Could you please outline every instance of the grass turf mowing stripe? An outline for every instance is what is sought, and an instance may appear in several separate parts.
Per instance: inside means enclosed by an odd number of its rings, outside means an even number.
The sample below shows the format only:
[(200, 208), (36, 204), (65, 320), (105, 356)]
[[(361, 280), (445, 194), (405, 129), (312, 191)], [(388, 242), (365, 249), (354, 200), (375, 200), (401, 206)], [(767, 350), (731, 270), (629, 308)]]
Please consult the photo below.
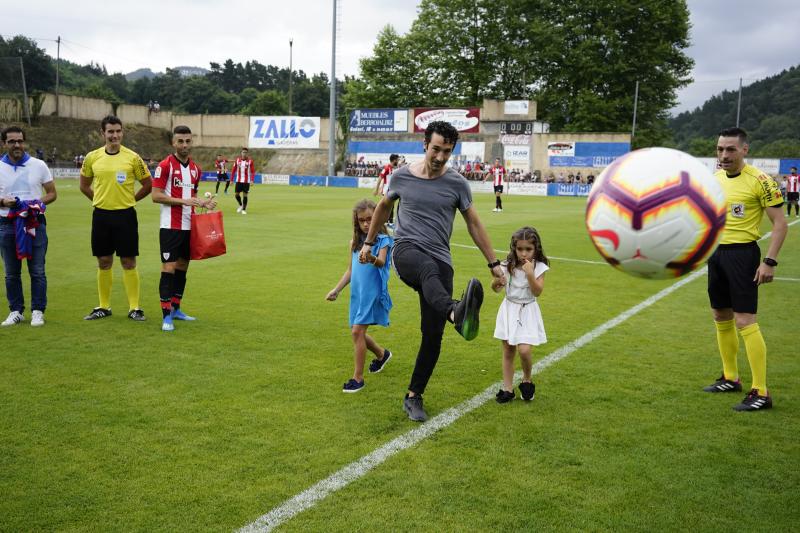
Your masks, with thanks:
[[(362, 477), (394, 455), (413, 446), (442, 429), (448, 427), (463, 416), (483, 405), (493, 398), (497, 388), (502, 386), (502, 380), (491, 385), (470, 399), (435, 416), (416, 428), (394, 439), (381, 447), (344, 467), (330, 476), (288, 500), (239, 530), (241, 532), (267, 532), (282, 524), (326, 498), (330, 494), (346, 486)], [(706, 275), (708, 267), (704, 267), (679, 280), (580, 337), (555, 350), (533, 365), (532, 373), (537, 374), (581, 348), (678, 289), (702, 276)], [(515, 380), (520, 380), (522, 373), (518, 370), (515, 374)], [(764, 240), (770, 237), (773, 232), (768, 232), (759, 240)]]
[[(590, 264), (603, 265), (608, 265), (608, 263), (599, 261), (585, 260), (569, 258), (560, 257), (548, 255), (548, 258), (562, 261), (571, 262)], [(457, 247), (477, 250), (478, 248), (473, 245), (462, 245), (464, 244), (451, 243), (451, 246)], [(494, 251), (498, 253), (507, 253), (509, 250), (501, 250), (495, 249)]]

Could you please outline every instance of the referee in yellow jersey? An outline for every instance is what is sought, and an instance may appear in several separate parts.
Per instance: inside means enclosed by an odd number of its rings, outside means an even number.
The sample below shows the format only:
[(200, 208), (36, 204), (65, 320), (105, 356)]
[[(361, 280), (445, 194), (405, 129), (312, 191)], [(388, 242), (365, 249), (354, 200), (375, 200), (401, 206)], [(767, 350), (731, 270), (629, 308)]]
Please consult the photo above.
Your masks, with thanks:
[[(728, 205), (726, 224), (721, 243), (708, 262), (708, 293), (716, 327), (723, 372), (719, 379), (703, 389), (712, 393), (741, 392), (742, 387), (738, 372), (737, 361), (740, 333), (743, 339), (752, 375), (752, 386), (742, 402), (732, 408), (737, 411), (753, 411), (772, 408), (772, 399), (766, 386), (766, 346), (756, 319), (759, 285), (772, 282), (777, 265), (777, 257), (788, 230), (782, 211), (783, 199), (776, 183), (767, 174), (744, 162), (749, 149), (746, 131), (739, 128), (729, 128), (720, 132), (717, 147), (717, 156), (720, 168), (715, 175), (725, 191)], [(772, 224), (772, 234), (766, 254), (763, 259), (757, 242), (761, 236), (759, 228), (765, 212)]]
[[(118, 117), (109, 115), (101, 120), (101, 131), (105, 142), (104, 146), (87, 154), (81, 169), (80, 182), (80, 191), (91, 200), (94, 207), (91, 238), (92, 253), (98, 261), (97, 282), (99, 297), (99, 306), (93, 309), (84, 319), (95, 320), (111, 316), (111, 293), (113, 277), (113, 254), (119, 256), (123, 271), (123, 281), (129, 304), (128, 318), (135, 321), (145, 321), (145, 316), (139, 306), (140, 294), (140, 280), (135, 258), (139, 255), (138, 221), (134, 205), (151, 193), (151, 175), (144, 162), (138, 154), (121, 145), (123, 134), (122, 122)], [(134, 191), (134, 181), (141, 183), (138, 191)]]

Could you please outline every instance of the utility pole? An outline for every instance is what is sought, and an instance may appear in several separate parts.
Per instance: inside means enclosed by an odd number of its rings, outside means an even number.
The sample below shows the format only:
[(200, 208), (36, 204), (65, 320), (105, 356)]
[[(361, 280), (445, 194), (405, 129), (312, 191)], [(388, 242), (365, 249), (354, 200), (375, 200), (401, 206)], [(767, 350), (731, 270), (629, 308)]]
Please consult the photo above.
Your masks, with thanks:
[(60, 73), (60, 47), (61, 39), (58, 35), (57, 42), (57, 53), (56, 76), (55, 94), (56, 98), (56, 116), (60, 116), (59, 113), (59, 95)]
[(19, 57), (21, 72), (22, 84), (24, 109), (27, 117), (27, 121), (29, 128), (31, 125), (30, 106), (29, 104), (26, 85), (24, 67), (23, 61), (22, 57)]
[(335, 176), (335, 133), (336, 123), (335, 119), (336, 115), (336, 75), (335, 71), (336, 55), (336, 34), (337, 18), (336, 14), (337, 8), (337, 0), (333, 0), (332, 35), (332, 55), (331, 66), (330, 89), (329, 114), (329, 143), (328, 166), (328, 176)]
[(289, 78), (288, 103), (289, 115), (293, 115), (292, 108), (292, 82), (293, 74), (292, 59), (292, 55), (293, 39), (291, 38), (289, 39), (290, 53)]
[(631, 139), (633, 140), (635, 133), (636, 122), (638, 102), (639, 82), (638, 80), (636, 81), (635, 90), (634, 104), (633, 117), (632, 128)]
[(740, 119), (741, 100), (742, 98), (742, 78), (740, 78), (739, 83), (738, 101), (737, 106), (736, 123), (736, 127), (739, 127)]

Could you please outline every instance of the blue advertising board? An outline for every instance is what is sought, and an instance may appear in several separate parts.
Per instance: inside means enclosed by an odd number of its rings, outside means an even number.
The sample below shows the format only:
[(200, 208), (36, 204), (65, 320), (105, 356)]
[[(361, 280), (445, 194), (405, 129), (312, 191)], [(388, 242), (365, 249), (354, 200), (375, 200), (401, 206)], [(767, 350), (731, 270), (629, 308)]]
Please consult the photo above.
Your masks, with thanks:
[(601, 168), (607, 166), (616, 158), (630, 152), (630, 143), (620, 142), (601, 143), (591, 142), (576, 142), (574, 143), (559, 143), (559, 155), (554, 155), (555, 151), (549, 150), (549, 166), (554, 167), (584, 167)]
[(350, 112), (349, 132), (364, 132), (368, 133), (377, 132), (408, 132), (408, 111), (405, 109), (357, 109)]

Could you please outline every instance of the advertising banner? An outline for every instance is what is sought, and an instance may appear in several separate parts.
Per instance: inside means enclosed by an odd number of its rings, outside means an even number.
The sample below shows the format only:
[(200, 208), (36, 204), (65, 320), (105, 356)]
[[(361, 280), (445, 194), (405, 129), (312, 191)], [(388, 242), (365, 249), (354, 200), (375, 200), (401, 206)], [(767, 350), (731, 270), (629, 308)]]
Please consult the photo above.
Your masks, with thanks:
[(529, 102), (525, 100), (510, 100), (504, 102), (504, 115), (527, 115), (529, 111)]
[(531, 135), (521, 135), (501, 134), (499, 138), (500, 143), (504, 145), (531, 145)]
[(508, 194), (515, 195), (547, 196), (548, 184), (544, 183), (514, 182), (507, 182)]
[(548, 143), (548, 151), (549, 167), (584, 167), (601, 168), (607, 166), (618, 157), (630, 152), (630, 144), (625, 142), (581, 142), (562, 141)]
[(279, 116), (259, 117), (251, 116), (248, 143), (248, 148), (296, 149), (319, 148), (320, 126), (320, 117), (312, 117)]
[(479, 132), (480, 113), (480, 109), (476, 107), (454, 109), (432, 108), (414, 108), (414, 132), (424, 132), (429, 123), (435, 121), (442, 121), (449, 122), (460, 132), (475, 133)]
[(404, 109), (357, 109), (350, 112), (349, 132), (408, 132), (408, 111)]
[(529, 170), (530, 162), (530, 146), (512, 146), (504, 146), (504, 164), (507, 169), (519, 169), (526, 173)]

